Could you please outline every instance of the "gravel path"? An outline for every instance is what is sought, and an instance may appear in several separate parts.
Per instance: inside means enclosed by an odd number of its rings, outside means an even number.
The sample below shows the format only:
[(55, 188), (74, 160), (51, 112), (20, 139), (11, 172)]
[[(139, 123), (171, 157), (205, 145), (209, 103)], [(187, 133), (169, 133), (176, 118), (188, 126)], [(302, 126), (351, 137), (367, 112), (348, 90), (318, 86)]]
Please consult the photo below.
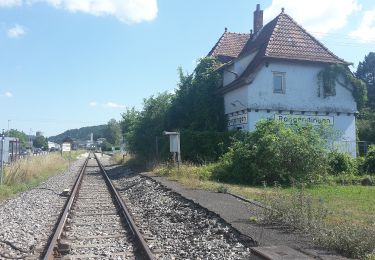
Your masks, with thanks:
[(16, 258), (25, 259), (23, 258), (37, 259), (40, 253), (43, 249), (48, 238), (51, 233), (63, 206), (67, 198), (59, 195), (64, 189), (69, 188), (73, 185), (77, 174), (85, 158), (81, 158), (73, 162), (69, 170), (58, 174), (50, 178), (39, 186), (27, 191), (21, 193), (16, 197), (5, 201), (0, 204), (0, 259), (12, 258)]
[(146, 237), (153, 252), (156, 252), (157, 259), (249, 259), (251, 242), (249, 238), (242, 236), (216, 214), (209, 211), (171, 191), (165, 188), (158, 183), (144, 177), (137, 175), (118, 174), (115, 167), (107, 167), (109, 176), (112, 176), (115, 185), (130, 209), (141, 231)]

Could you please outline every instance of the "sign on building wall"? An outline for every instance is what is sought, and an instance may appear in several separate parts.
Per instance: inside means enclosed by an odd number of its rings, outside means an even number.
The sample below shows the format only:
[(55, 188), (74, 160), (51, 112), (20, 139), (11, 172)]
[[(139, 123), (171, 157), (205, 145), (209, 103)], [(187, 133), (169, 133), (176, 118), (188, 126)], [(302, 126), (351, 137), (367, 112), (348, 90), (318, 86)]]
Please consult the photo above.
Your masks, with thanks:
[(299, 123), (300, 124), (304, 124), (309, 123), (313, 125), (325, 124), (332, 125), (334, 124), (334, 117), (332, 116), (311, 115), (296, 115), (274, 114), (274, 119), (278, 120), (286, 124), (295, 124)]
[(228, 116), (228, 126), (235, 126), (245, 124), (247, 124), (248, 120), (248, 115), (249, 114), (245, 113), (243, 114)]

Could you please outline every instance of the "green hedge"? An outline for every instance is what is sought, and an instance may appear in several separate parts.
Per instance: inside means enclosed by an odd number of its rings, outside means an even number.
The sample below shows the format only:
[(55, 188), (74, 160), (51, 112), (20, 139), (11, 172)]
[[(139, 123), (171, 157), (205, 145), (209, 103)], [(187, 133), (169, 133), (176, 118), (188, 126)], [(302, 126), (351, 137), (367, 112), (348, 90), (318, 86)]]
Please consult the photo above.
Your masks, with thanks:
[(236, 133), (232, 132), (227, 132), (205, 131), (197, 131), (185, 130), (181, 132), (181, 148), (182, 158), (184, 161), (188, 161), (196, 163), (200, 163), (213, 162), (217, 161), (223, 154), (227, 152), (231, 142), (231, 137)]

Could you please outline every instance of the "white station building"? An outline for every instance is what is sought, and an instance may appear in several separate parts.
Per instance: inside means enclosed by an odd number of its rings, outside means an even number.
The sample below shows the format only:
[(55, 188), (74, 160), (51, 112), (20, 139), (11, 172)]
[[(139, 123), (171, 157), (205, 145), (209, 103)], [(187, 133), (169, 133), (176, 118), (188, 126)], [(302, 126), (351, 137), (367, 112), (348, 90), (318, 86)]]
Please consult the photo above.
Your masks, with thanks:
[(355, 115), (357, 111), (357, 106), (352, 94), (351, 88), (337, 82), (334, 93), (326, 93), (318, 82), (318, 73), (329, 64), (336, 64), (349, 65), (349, 63), (338, 57), (331, 52), (321, 43), (311, 35), (282, 10), (280, 14), (263, 27), (263, 12), (258, 5), (254, 15), (254, 28), (250, 34), (242, 34), (225, 31), (208, 55), (216, 58), (223, 63), (221, 70), (223, 74), (223, 84), (220, 90), (224, 97), (225, 112), (228, 118), (228, 129), (244, 129), (253, 131), (257, 122), (261, 119), (270, 118), (283, 121), (286, 125), (295, 122), (309, 122), (313, 124), (318, 124), (323, 121), (334, 126), (341, 136), (339, 140), (335, 140), (336, 146), (342, 151), (356, 155), (356, 136)]

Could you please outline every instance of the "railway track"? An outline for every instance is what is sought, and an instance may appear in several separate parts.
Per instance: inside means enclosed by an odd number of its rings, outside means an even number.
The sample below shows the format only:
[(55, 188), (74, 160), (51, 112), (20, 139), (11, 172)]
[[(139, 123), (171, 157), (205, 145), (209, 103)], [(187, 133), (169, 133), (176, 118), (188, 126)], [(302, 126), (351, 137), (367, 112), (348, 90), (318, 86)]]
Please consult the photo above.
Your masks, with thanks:
[(82, 167), (72, 191), (58, 222), (53, 235), (50, 239), (43, 258), (46, 260), (55, 259), (155, 259), (134, 223), (123, 201), (109, 179), (103, 167), (95, 154), (90, 154)]

